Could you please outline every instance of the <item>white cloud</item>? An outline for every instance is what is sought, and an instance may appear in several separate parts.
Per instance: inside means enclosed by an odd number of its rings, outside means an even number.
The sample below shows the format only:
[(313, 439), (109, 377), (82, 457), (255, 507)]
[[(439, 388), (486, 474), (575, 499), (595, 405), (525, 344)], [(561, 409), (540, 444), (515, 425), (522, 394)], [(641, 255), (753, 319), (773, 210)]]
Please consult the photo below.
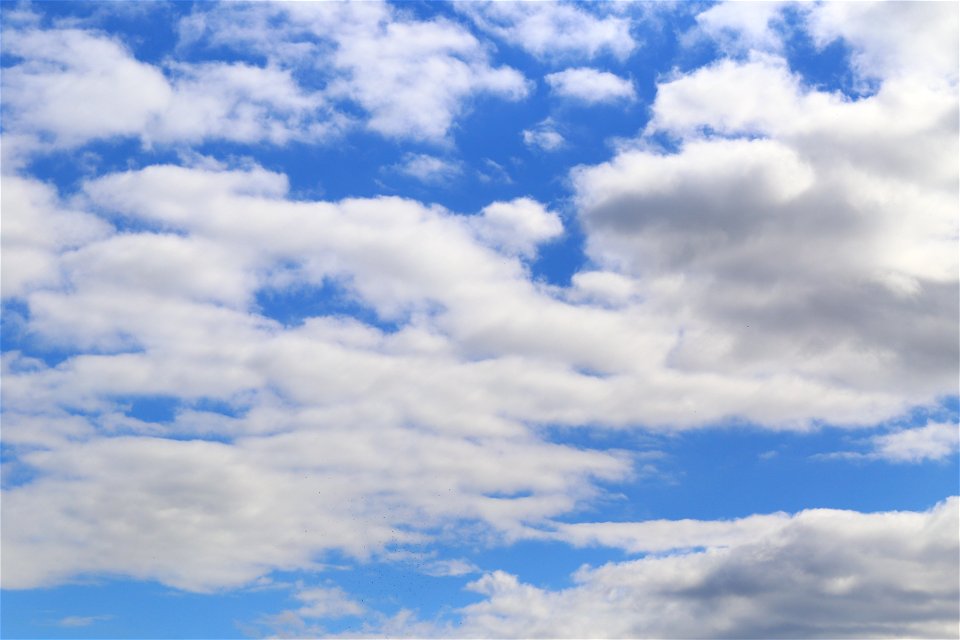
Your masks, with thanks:
[[(303, 7), (283, 5), (206, 7), (183, 20), (181, 50), (213, 37), (213, 44), (263, 52), (269, 60), (265, 66), (222, 62), (188, 63), (169, 57), (162, 68), (136, 60), (124, 44), (91, 30), (59, 28), (11, 27), (4, 30), (5, 52), (23, 59), (3, 70), (5, 140), (12, 134), (16, 153), (5, 153), (12, 162), (26, 154), (76, 146), (94, 139), (138, 136), (144, 143), (199, 143), (210, 139), (281, 144), (291, 141), (328, 142), (356, 124), (346, 113), (344, 102), (356, 103), (365, 111), (367, 128), (389, 137), (444, 142), (455, 120), (469, 110), (472, 100), (482, 94), (516, 101), (526, 96), (529, 83), (513, 68), (491, 66), (484, 46), (463, 27), (447, 20), (417, 21), (386, 5), (366, 3), (362, 6)], [(320, 75), (315, 87), (301, 85), (296, 78)]]
[(65, 145), (74, 145), (93, 138), (140, 134), (155, 115), (165, 109), (172, 96), (172, 89), (161, 71), (154, 67), (135, 60), (121, 44), (109, 38), (74, 29), (44, 30), (28, 29), (3, 29), (5, 53), (23, 58), (21, 62), (4, 69), (3, 82), (4, 106), (8, 129), (52, 133)]
[(624, 100), (633, 100), (636, 96), (632, 82), (611, 73), (583, 67), (566, 69), (562, 71), (549, 74), (544, 78), (556, 95), (589, 104), (594, 104)]
[(298, 590), (295, 596), (304, 605), (295, 612), (305, 618), (335, 618), (360, 615), (366, 610), (361, 604), (349, 598), (343, 590), (337, 587), (317, 587)]
[(620, 548), (632, 553), (656, 553), (705, 547), (705, 548), (736, 547), (772, 536), (790, 524), (790, 517), (783, 513), (770, 515), (756, 515), (734, 520), (719, 521), (681, 520), (657, 520), (641, 522), (615, 522), (560, 524), (552, 535), (578, 547), (589, 546), (604, 546)]
[[(497, 202), (472, 217), (394, 197), (312, 202), (287, 198), (287, 177), (252, 165), (238, 171), (202, 161), (192, 168), (157, 166), (90, 179), (69, 205), (35, 182), (4, 177), (4, 292), (28, 305), (24, 330), (70, 354), (54, 368), (12, 352), (3, 357), (4, 437), (37, 478), (4, 491), (3, 581), (12, 588), (49, 585), (87, 574), (119, 574), (201, 591), (243, 585), (276, 569), (316, 568), (331, 551), (364, 560), (391, 548), (421, 545), (451, 525), (472, 523), (480, 535), (506, 541), (550, 532), (552, 522), (598, 492), (596, 481), (628, 478), (634, 461), (624, 452), (583, 450), (549, 443), (536, 431), (539, 425), (677, 429), (736, 417), (772, 427), (806, 428), (818, 421), (868, 425), (956, 390), (956, 92), (892, 77), (871, 97), (855, 101), (807, 90), (785, 65), (768, 55), (721, 64), (661, 83), (649, 132), (677, 137), (677, 153), (658, 152), (646, 140), (572, 176), (591, 263), (567, 288), (533, 282), (523, 259), (564, 231), (558, 216), (531, 199)], [(463, 64), (479, 73), (490, 65), (475, 38), (446, 22), (413, 23), (378, 6), (358, 5), (345, 25), (361, 34), (336, 63), (342, 87), (374, 87), (364, 56), (385, 54), (388, 87), (440, 55), (439, 76)], [(332, 286), (397, 330), (386, 332), (355, 320), (321, 315), (285, 325), (262, 315), (256, 294), (308, 292)], [(727, 539), (729, 549), (629, 568), (692, 566), (701, 583), (718, 566), (758, 549), (740, 535), (750, 524), (692, 526), (683, 541)], [(278, 113), (306, 108), (280, 61), (299, 58), (293, 47), (259, 70), (231, 66), (221, 93), (258, 101), (245, 83), (253, 76), (274, 86)], [(476, 88), (470, 83), (430, 99), (442, 118), (414, 135), (442, 137)], [(177, 400), (173, 421), (150, 423), (124, 416), (123, 398), (157, 395)], [(570, 541), (631, 544), (629, 529), (591, 527), (564, 530)], [(876, 444), (891, 455), (927, 456), (904, 436)], [(371, 127), (408, 118), (370, 97)], [(92, 212), (108, 213), (150, 230), (119, 233)], [(299, 24), (320, 27), (329, 8), (309, 6)], [(133, 73), (146, 72), (116, 45), (103, 46)], [(235, 416), (202, 409), (203, 399), (217, 400)], [(793, 590), (839, 588), (832, 577)], [(647, 523), (642, 530), (653, 542), (670, 538)], [(748, 628), (735, 610), (730, 633)], [(504, 593), (541, 594), (508, 585)], [(82, 135), (107, 135), (86, 124)], [(401, 47), (421, 37), (421, 49)]]
[(739, 53), (746, 50), (771, 51), (778, 51), (783, 47), (782, 37), (774, 27), (781, 17), (781, 12), (788, 3), (775, 1), (756, 3), (731, 2), (727, 1), (712, 6), (708, 9), (696, 15), (697, 27), (699, 34), (712, 38), (731, 53)]
[(90, 214), (62, 209), (54, 190), (45, 184), (24, 178), (4, 175), (2, 193), (3, 225), (1, 238), (3, 257), (2, 281), (0, 287), (4, 298), (20, 296), (39, 288), (50, 286), (55, 287), (61, 284), (61, 273), (58, 257), (61, 252), (107, 236), (114, 230), (109, 224)]
[(462, 173), (462, 168), (459, 163), (434, 156), (423, 154), (408, 153), (403, 157), (402, 162), (393, 168), (398, 172), (426, 183), (441, 183), (451, 180)]
[(514, 101), (526, 97), (529, 87), (521, 73), (507, 66), (491, 67), (487, 50), (467, 29), (446, 19), (416, 20), (403, 11), (383, 3), (339, 4), (331, 3), (246, 6), (228, 5), (200, 9), (181, 24), (185, 45), (208, 42), (212, 45), (251, 48), (262, 53), (279, 66), (320, 70), (328, 81), (323, 94), (331, 100), (357, 103), (367, 114), (366, 127), (391, 138), (444, 141), (455, 120), (468, 110), (473, 99), (484, 94)]
[(478, 216), (470, 219), (473, 228), (481, 241), (510, 254), (532, 257), (536, 253), (537, 245), (559, 237), (563, 232), (563, 224), (557, 214), (546, 210), (542, 204), (528, 198), (520, 198), (507, 202), (495, 202), (485, 207)]
[(956, 83), (959, 63), (955, 54), (960, 45), (960, 36), (956, 27), (958, 19), (958, 7), (952, 3), (822, 3), (805, 8), (807, 28), (817, 44), (824, 46), (839, 38), (843, 39), (853, 48), (852, 63), (862, 77), (872, 79), (904, 76), (927, 81)]
[[(24, 60), (3, 71), (4, 108), (12, 130), (22, 135), (52, 136), (55, 146), (76, 146), (95, 139), (125, 136), (138, 137), (145, 143), (203, 142), (208, 139), (223, 139), (247, 143), (266, 142), (282, 144), (292, 139), (321, 140), (335, 136), (348, 125), (346, 118), (331, 111), (320, 94), (302, 91), (287, 70), (257, 67), (240, 63), (171, 63), (166, 71), (136, 60), (122, 44), (93, 32), (70, 29), (5, 30), (4, 35), (11, 51)], [(35, 141), (32, 150), (45, 150), (43, 143)]]
[(884, 434), (873, 436), (866, 441), (868, 452), (855, 452), (851, 451), (820, 455), (819, 458), (828, 458), (879, 460), (895, 463), (918, 463), (942, 460), (957, 453), (960, 442), (960, 434), (957, 423), (944, 423), (932, 422), (922, 427), (907, 428)]
[(545, 151), (553, 151), (561, 148), (566, 145), (566, 141), (562, 134), (558, 131), (554, 122), (550, 117), (530, 129), (526, 129), (522, 131), (522, 137), (525, 144), (529, 147), (533, 147), (541, 149)]
[[(808, 510), (792, 516), (754, 516), (729, 523), (685, 521), (657, 523), (656, 536), (669, 546), (670, 527), (676, 528), (680, 544), (707, 547), (702, 551), (611, 563), (598, 567), (583, 567), (573, 575), (574, 586), (560, 590), (541, 589), (497, 570), (468, 585), (485, 598), (464, 608), (458, 625), (445, 627), (398, 619), (392, 635), (480, 637), (695, 637), (741, 638), (752, 637), (948, 637), (955, 634), (958, 614), (958, 500), (953, 497), (928, 512), (863, 513), (834, 510)], [(638, 522), (636, 545), (644, 545), (641, 536), (651, 532)], [(741, 535), (716, 534), (731, 527), (742, 529)]]
[(637, 46), (630, 33), (630, 19), (613, 15), (599, 17), (586, 9), (603, 8), (598, 5), (579, 5), (556, 2), (472, 2), (456, 4), (456, 8), (470, 17), (479, 28), (542, 59), (550, 60), (592, 58), (607, 52), (621, 59), (628, 57)]
[(872, 442), (875, 449), (874, 455), (882, 459), (897, 462), (920, 462), (926, 460), (941, 460), (956, 453), (958, 449), (958, 425), (949, 423), (930, 423), (924, 427), (909, 429), (875, 437)]

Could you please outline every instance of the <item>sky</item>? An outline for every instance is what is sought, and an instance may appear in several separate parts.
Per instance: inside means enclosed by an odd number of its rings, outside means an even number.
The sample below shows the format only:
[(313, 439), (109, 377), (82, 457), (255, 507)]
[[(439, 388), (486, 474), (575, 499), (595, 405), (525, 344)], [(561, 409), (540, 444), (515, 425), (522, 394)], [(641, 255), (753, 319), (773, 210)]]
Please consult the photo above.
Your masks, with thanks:
[(2, 213), (2, 624), (3, 638), (622, 637), (958, 637), (960, 630), (958, 167), (958, 5), (954, 3), (379, 3), (4, 2), (0, 6)]

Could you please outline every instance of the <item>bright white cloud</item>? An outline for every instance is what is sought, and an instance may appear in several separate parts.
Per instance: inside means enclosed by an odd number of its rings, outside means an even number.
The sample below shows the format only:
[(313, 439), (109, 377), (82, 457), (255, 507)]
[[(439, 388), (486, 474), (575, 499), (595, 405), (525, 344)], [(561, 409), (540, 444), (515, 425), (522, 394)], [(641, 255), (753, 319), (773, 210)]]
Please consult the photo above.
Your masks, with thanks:
[(544, 78), (556, 95), (589, 104), (593, 104), (635, 99), (635, 92), (632, 82), (611, 73), (589, 68), (580, 67), (566, 69), (562, 71), (549, 74)]
[(904, 429), (871, 437), (865, 442), (868, 450), (864, 452), (849, 451), (822, 455), (817, 457), (824, 458), (879, 460), (895, 463), (920, 463), (928, 461), (941, 461), (956, 454), (960, 445), (960, 434), (957, 423), (945, 423), (931, 422), (925, 426)]
[(823, 3), (806, 7), (807, 28), (819, 46), (824, 46), (841, 37), (853, 48), (852, 62), (854, 67), (864, 78), (872, 79), (908, 76), (916, 80), (956, 83), (959, 64), (955, 53), (960, 46), (960, 36), (956, 27), (958, 19), (958, 7), (951, 3)]
[(470, 17), (479, 28), (542, 59), (551, 60), (592, 58), (606, 51), (621, 59), (628, 57), (635, 48), (636, 43), (630, 33), (630, 19), (615, 15), (599, 16), (592, 13), (593, 8), (603, 10), (600, 5), (581, 5), (557, 2), (472, 2), (456, 4), (456, 8)]
[[(292, 139), (321, 140), (334, 136), (348, 124), (345, 117), (331, 112), (320, 94), (302, 91), (287, 70), (257, 67), (239, 63), (171, 64), (167, 71), (136, 60), (122, 44), (96, 33), (74, 29), (10, 29), (3, 32), (12, 52), (24, 60), (3, 72), (4, 106), (12, 131), (41, 138), (52, 135), (56, 146), (75, 146), (95, 139), (125, 136), (139, 137), (144, 143), (202, 142), (211, 138), (250, 143), (261, 142), (284, 143)], [(44, 149), (39, 140), (32, 147)]]
[(321, 69), (328, 80), (323, 94), (334, 101), (348, 101), (359, 105), (367, 114), (366, 127), (391, 138), (444, 141), (455, 119), (467, 112), (474, 97), (486, 95), (512, 100), (524, 99), (530, 89), (523, 75), (508, 66), (491, 67), (486, 49), (466, 28), (445, 19), (415, 20), (401, 10), (382, 3), (339, 4), (219, 5), (212, 9), (203, 8), (185, 20), (181, 28), (185, 44), (208, 42), (215, 45), (250, 48), (261, 52), (282, 67)]
[[(48, 148), (80, 145), (91, 140), (125, 136), (138, 137), (145, 143), (199, 143), (210, 139), (281, 144), (294, 140), (320, 142), (332, 140), (354, 125), (354, 118), (345, 114), (343, 102), (358, 103), (367, 114), (366, 127), (389, 137), (444, 141), (455, 120), (468, 111), (474, 97), (485, 95), (519, 101), (529, 92), (527, 80), (513, 68), (490, 66), (486, 49), (463, 27), (445, 20), (423, 21), (411, 20), (386, 5), (298, 7), (282, 5), (208, 7), (186, 18), (181, 30), (184, 46), (193, 46), (214, 29), (214, 44), (263, 51), (270, 62), (265, 66), (223, 62), (189, 63), (170, 60), (162, 68), (138, 61), (122, 43), (91, 30), (25, 27), (4, 29), (5, 52), (23, 59), (3, 72), (5, 135), (30, 137), (11, 158)], [(329, 62), (319, 66), (323, 82), (317, 87), (302, 86), (295, 77), (318, 73), (316, 52), (333, 47)]]
[(478, 236), (483, 242), (508, 253), (531, 257), (536, 253), (537, 245), (559, 237), (563, 232), (563, 225), (558, 215), (545, 209), (542, 204), (528, 198), (521, 198), (508, 202), (495, 202), (485, 207), (479, 216), (470, 220)]
[(715, 40), (731, 53), (739, 53), (750, 50), (767, 51), (776, 51), (782, 48), (782, 37), (775, 27), (787, 2), (773, 1), (756, 3), (728, 2), (717, 3), (696, 16), (697, 26), (699, 33)]
[(20, 296), (39, 288), (62, 285), (58, 257), (61, 252), (107, 236), (113, 231), (111, 226), (95, 216), (86, 213), (61, 209), (54, 190), (48, 186), (38, 182), (13, 176), (4, 176), (1, 198), (3, 212), (2, 245), (3, 262), (1, 290), (4, 298)]

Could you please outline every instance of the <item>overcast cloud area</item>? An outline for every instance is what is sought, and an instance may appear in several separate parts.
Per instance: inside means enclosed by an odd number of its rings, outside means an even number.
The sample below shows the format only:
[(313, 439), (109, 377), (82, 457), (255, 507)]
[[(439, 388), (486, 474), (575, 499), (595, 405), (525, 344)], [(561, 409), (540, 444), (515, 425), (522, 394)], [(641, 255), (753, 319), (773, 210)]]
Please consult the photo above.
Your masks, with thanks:
[[(73, 585), (137, 580), (201, 597), (273, 588), (286, 604), (229, 619), (233, 635), (475, 637), (954, 637), (960, 633), (960, 550), (956, 478), (912, 511), (874, 495), (866, 508), (779, 507), (758, 512), (677, 509), (687, 517), (630, 519), (615, 510), (637, 482), (683, 483), (690, 470), (664, 477), (661, 444), (746, 426), (761, 437), (844, 434), (834, 449), (807, 455), (807, 470), (885, 466), (920, 479), (956, 467), (959, 441), (955, 404), (960, 367), (958, 273), (958, 7), (955, 3), (685, 4), (460, 3), (422, 6), (367, 3), (88, 4), (2, 4), (3, 585), (5, 596)], [(449, 605), (395, 599), (377, 604), (339, 578), (352, 568), (392, 564), (418, 556), (421, 575), (449, 581)], [(539, 583), (463, 551), (540, 544), (558, 554), (607, 551), (558, 583)], [(98, 609), (62, 609), (42, 634), (104, 633), (135, 613), (105, 600)], [(329, 169), (295, 159), (312, 148), (370, 178), (363, 189), (303, 189), (304, 171), (322, 184)], [(504, 141), (502, 157), (477, 152), (473, 126), (487, 116), (478, 137)], [(628, 124), (588, 149), (585, 141), (614, 119)], [(7, 605), (4, 636), (23, 634), (22, 619)], [(565, 274), (546, 258), (563, 254), (572, 266)]]

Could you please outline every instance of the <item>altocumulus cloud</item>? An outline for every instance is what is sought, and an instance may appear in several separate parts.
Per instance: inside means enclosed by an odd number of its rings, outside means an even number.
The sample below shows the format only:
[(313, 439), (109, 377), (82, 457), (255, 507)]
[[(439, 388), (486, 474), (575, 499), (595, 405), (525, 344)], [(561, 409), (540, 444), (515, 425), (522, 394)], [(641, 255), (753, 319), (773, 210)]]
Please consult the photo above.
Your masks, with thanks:
[[(170, 56), (149, 61), (120, 35), (81, 20), (44, 20), (26, 10), (4, 8), (2, 293), (13, 342), (3, 350), (3, 587), (28, 591), (98, 576), (121, 576), (202, 594), (249, 587), (283, 571), (333, 578), (290, 586), (291, 605), (248, 619), (253, 626), (303, 636), (330, 633), (329, 620), (354, 619), (361, 635), (501, 637), (721, 637), (956, 636), (958, 617), (958, 501), (947, 496), (929, 510), (788, 508), (792, 512), (642, 520), (595, 516), (644, 471), (643, 437), (749, 422), (759, 432), (871, 428), (957, 393), (957, 6), (948, 4), (772, 5), (755, 14), (734, 5), (679, 9), (685, 30), (676, 46), (717, 48), (711, 62), (658, 75), (645, 90), (626, 65), (644, 52), (639, 27), (670, 20), (666, 9), (560, 3), (440, 5), (428, 11), (384, 3), (201, 5), (178, 14)], [(425, 185), (468, 184), (483, 163), (522, 176), (524, 145), (547, 152), (544, 163), (576, 151), (584, 124), (570, 121), (568, 99), (644, 111), (627, 137), (552, 169), (563, 197), (507, 180), (455, 205), (360, 190), (342, 197), (305, 197), (276, 153), (378, 144), (397, 152), (373, 171), (406, 175)], [(465, 582), (472, 601), (443, 609), (455, 622), (403, 608), (388, 613), (334, 582), (330, 557), (352, 566), (391, 562), (407, 553), (423, 553), (422, 575)], [(566, 575), (567, 586), (538, 584), (447, 546), (453, 541), (482, 548), (537, 543), (628, 554)], [(865, 437), (866, 451), (833, 457), (945, 465), (957, 455), (956, 423), (941, 419)], [(842, 41), (857, 96), (813, 84), (786, 59), (791, 28), (821, 50)], [(510, 115), (537, 98), (548, 106), (517, 119), (506, 136), (513, 150), (480, 160), (456, 146), (481, 104)], [(119, 142), (139, 145), (136, 157), (57, 183), (35, 163)], [(579, 242), (569, 279), (543, 277), (542, 264)], [(151, 421), (130, 408), (143, 397), (169, 401), (169, 416)], [(304, 300), (303, 318), (277, 318), (265, 300)], [(310, 308), (306, 301), (325, 296), (347, 301), (347, 311)], [(101, 617), (63, 617), (66, 627), (101, 621)], [(537, 77), (552, 88), (536, 96)]]

